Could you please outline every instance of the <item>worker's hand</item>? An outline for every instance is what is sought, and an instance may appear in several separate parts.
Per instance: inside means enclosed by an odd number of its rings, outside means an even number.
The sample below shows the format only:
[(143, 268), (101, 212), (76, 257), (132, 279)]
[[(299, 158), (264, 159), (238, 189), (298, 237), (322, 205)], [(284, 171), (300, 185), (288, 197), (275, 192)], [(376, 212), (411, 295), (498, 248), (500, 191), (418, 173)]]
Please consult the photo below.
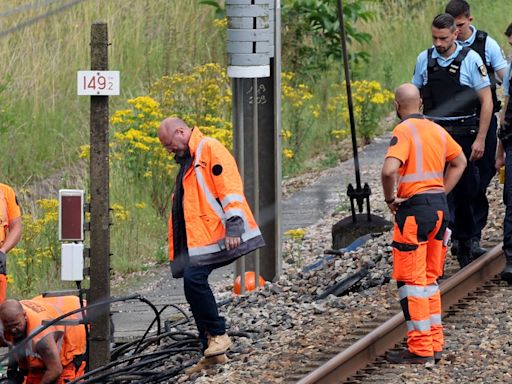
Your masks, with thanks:
[(226, 249), (229, 250), (237, 248), (240, 244), (241, 240), (240, 241), (240, 237), (232, 237), (226, 236), (225, 241)]
[(504, 154), (498, 155), (497, 153), (495, 161), (495, 167), (498, 172), (503, 165), (504, 167), (505, 162), (505, 158)]
[(388, 206), (388, 207), (393, 215), (397, 213), (396, 212), (401, 203), (407, 200), (407, 198), (395, 198), (393, 201), (393, 202), (387, 204)]
[(483, 156), (485, 148), (485, 139), (481, 139), (481, 138), (477, 136), (471, 147), (472, 151), (470, 156), (469, 161), (479, 160)]
[(4, 252), (0, 251), (0, 274), (6, 275), (6, 255)]

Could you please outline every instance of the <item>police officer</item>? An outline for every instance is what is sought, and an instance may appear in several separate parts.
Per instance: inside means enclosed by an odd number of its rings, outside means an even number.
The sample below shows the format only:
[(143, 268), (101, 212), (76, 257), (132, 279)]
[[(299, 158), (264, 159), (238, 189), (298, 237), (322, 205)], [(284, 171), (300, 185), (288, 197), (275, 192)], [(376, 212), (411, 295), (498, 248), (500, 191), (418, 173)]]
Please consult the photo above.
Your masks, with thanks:
[[(382, 170), (382, 182), (386, 203), (395, 216), (393, 239), (393, 278), (397, 281), (401, 304), (407, 324), (408, 331), (407, 350), (394, 354), (388, 354), (388, 360), (394, 363), (424, 363), (440, 359), (444, 344), (443, 327), (441, 321), (441, 299), (437, 280), (443, 273), (444, 263), (449, 235), (447, 228), (449, 217), (446, 194), (451, 191), (464, 171), (466, 164), (466, 160), (461, 148), (442, 127), (428, 120), (419, 113), (421, 102), (418, 88), (411, 84), (402, 84), (395, 93), (395, 108), (402, 121), (395, 127)], [(394, 192), (395, 180), (398, 180), (396, 198)]]
[[(497, 127), (497, 119), (495, 113), (500, 111), (501, 106), (496, 93), (497, 77), (500, 81), (504, 80), (507, 63), (503, 56), (503, 52), (496, 41), (485, 32), (474, 27), (471, 23), (473, 19), (470, 13), (470, 6), (466, 0), (450, 0), (444, 11), (454, 16), (458, 34), (458, 42), (464, 47), (469, 47), (479, 54), (486, 67), (490, 82), (493, 101), (493, 113), (486, 137), (484, 156), (476, 162), (479, 172), (480, 181), (473, 207), (477, 229), (472, 238), (472, 248), (473, 256), (480, 256), (487, 251), (480, 247), (481, 233), (487, 222), (489, 205), (486, 194), (487, 187), (495, 173), (495, 159), (497, 139), (496, 135)], [(457, 243), (452, 248), (452, 253), (457, 254)]]
[(432, 36), (434, 47), (421, 52), (418, 56), (412, 82), (421, 90), (425, 115), (446, 129), (464, 151), (468, 164), (459, 182), (450, 195), (454, 204), (453, 238), (459, 242), (457, 258), (462, 268), (472, 261), (472, 238), (478, 230), (473, 209), (475, 199), (479, 184), (479, 176), (475, 161), (482, 158), (485, 150), (486, 135), (490, 124), (493, 107), (490, 83), (486, 68), (478, 53), (467, 47), (463, 47), (457, 41), (458, 32), (453, 16), (445, 13), (435, 17), (432, 23)]
[[(507, 38), (507, 40), (508, 44), (512, 46), (512, 23), (508, 25), (508, 26), (504, 33)], [(508, 62), (512, 61), (511, 60), (511, 58), (510, 54), (507, 58)], [(502, 111), (504, 115), (504, 107), (502, 110)], [(507, 104), (505, 103), (504, 103), (506, 108)]]
[(21, 211), (14, 191), (10, 186), (0, 183), (0, 303), (2, 303), (6, 298), (7, 283), (6, 256), (9, 251), (17, 245), (21, 238), (22, 232), (22, 226)]
[[(503, 200), (506, 206), (504, 222), (503, 241), (503, 248), (506, 258), (506, 266), (501, 275), (502, 279), (512, 284), (512, 104), (509, 97), (510, 89), (510, 78), (512, 75), (511, 65), (508, 70), (503, 82), (504, 104), (505, 107), (500, 115), (500, 129), (498, 134), (499, 140), (498, 149), (496, 155), (496, 163), (495, 165), (498, 170), (505, 165), (505, 180), (503, 194)], [(512, 37), (512, 27), (510, 34)]]

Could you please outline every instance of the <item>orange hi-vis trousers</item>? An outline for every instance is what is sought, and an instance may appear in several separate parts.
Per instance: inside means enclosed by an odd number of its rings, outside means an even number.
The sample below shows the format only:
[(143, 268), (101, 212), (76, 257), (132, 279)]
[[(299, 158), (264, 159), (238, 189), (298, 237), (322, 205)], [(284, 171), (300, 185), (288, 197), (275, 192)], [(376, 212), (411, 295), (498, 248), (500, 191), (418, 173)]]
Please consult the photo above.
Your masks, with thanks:
[(437, 279), (443, 275), (445, 258), (447, 247), (447, 239), (443, 240), (449, 219), (446, 197), (444, 193), (427, 193), (414, 196), (401, 204), (396, 212), (393, 239), (393, 278), (397, 281), (401, 306), (407, 323), (408, 337), (407, 343), (409, 351), (420, 356), (433, 356), (434, 352), (441, 352), (444, 344), (443, 327), (441, 321), (441, 300)]

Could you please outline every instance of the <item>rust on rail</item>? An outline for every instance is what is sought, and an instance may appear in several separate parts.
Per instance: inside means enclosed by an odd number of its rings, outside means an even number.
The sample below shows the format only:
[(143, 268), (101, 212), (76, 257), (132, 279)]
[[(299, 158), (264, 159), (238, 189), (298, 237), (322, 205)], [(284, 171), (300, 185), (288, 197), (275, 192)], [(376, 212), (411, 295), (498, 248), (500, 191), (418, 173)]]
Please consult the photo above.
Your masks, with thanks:
[[(338, 383), (342, 382), (373, 361), (406, 337), (407, 331), (405, 320), (402, 312), (399, 312), (358, 341), (300, 380), (297, 384), (327, 383)], [(479, 258), (441, 283), (440, 288), (442, 299), (443, 314), (453, 305), (483, 284), (502, 271), (505, 265), (505, 260), (502, 247), (502, 242)]]

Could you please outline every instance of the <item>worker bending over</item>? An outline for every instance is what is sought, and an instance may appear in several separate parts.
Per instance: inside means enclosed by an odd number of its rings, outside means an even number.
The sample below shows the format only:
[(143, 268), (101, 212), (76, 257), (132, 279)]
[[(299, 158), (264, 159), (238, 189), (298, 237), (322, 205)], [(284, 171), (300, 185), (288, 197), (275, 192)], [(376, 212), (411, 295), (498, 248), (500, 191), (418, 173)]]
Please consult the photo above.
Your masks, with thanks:
[[(1, 345), (15, 347), (23, 342), (19, 348), (14, 348), (14, 356), (21, 374), (26, 376), (25, 384), (47, 384), (51, 383), (62, 384), (84, 375), (86, 344), (85, 329), (83, 325), (54, 325), (40, 331), (44, 321), (50, 321), (64, 314), (80, 308), (79, 299), (74, 296), (69, 296), (45, 298), (38, 296), (30, 300), (6, 300), (0, 306), (0, 319), (3, 330), (3, 338)], [(81, 319), (81, 312), (66, 318), (66, 320)], [(34, 336), (28, 342), (23, 341), (30, 336)]]

